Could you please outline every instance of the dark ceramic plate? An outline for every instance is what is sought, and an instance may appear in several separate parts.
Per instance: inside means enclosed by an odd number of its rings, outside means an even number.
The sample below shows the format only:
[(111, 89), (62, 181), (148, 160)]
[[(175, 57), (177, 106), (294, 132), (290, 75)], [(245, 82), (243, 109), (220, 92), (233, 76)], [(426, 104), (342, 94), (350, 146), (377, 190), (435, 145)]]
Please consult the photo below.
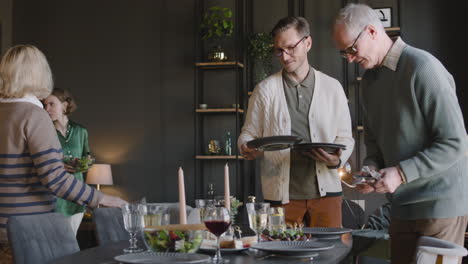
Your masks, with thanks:
[(324, 239), (336, 239), (340, 238), (342, 234), (344, 234), (352, 232), (352, 229), (348, 228), (344, 228), (324, 227), (303, 227), (303, 232), (307, 234), (311, 234), (314, 237)]
[(294, 144), (293, 149), (296, 151), (309, 151), (312, 149), (321, 148), (327, 152), (331, 154), (335, 153), (338, 149), (346, 150), (346, 146), (341, 144), (327, 143), (300, 143), (298, 144)]
[(270, 136), (272, 137), (268, 137), (258, 138), (251, 141), (247, 142), (247, 146), (250, 148), (255, 148), (262, 151), (275, 151), (290, 148), (295, 144), (301, 142), (302, 138), (294, 136)]
[(320, 251), (328, 250), (334, 248), (335, 245), (317, 241), (272, 241), (270, 242), (264, 242), (255, 244), (250, 247), (256, 249), (265, 251), (276, 254), (287, 255), (292, 255), (301, 254)]

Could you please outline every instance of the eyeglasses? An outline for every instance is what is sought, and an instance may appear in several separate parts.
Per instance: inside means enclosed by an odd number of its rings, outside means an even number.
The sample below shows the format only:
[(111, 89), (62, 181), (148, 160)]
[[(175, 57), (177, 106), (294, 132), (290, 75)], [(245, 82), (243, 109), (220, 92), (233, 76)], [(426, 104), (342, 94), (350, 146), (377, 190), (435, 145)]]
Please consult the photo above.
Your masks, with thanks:
[(284, 49), (280, 48), (278, 48), (274, 49), (274, 53), (273, 51), (274, 56), (279, 57), (281, 57), (283, 54), (283, 52), (289, 55), (293, 55), (294, 53), (294, 49), (305, 39), (309, 37), (307, 36), (305, 36), (299, 40), (296, 44), (290, 47)]
[(353, 56), (357, 54), (358, 52), (357, 47), (356, 49), (356, 44), (361, 35), (365, 30), (367, 28), (364, 28), (358, 35), (354, 41), (352, 45), (344, 50), (340, 50), (340, 53), (343, 58), (347, 58), (348, 55), (352, 55)]

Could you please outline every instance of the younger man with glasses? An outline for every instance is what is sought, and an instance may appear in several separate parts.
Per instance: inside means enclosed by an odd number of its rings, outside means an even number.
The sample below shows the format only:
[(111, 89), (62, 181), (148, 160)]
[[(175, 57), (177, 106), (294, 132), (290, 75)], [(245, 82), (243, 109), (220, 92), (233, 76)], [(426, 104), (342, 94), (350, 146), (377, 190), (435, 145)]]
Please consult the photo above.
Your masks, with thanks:
[[(342, 193), (340, 179), (336, 169), (345, 163), (353, 150), (354, 142), (352, 136), (351, 123), (347, 100), (342, 87), (338, 81), (309, 66), (307, 54), (313, 44), (308, 23), (303, 17), (287, 17), (280, 20), (272, 31), (274, 42), (274, 54), (279, 60), (283, 68), (280, 72), (273, 74), (257, 85), (250, 99), (246, 119), (237, 143), (243, 156), (250, 160), (260, 157), (262, 190), (265, 200), (275, 206), (284, 206), (286, 210), (286, 221), (292, 223), (302, 223), (305, 215), (309, 218), (308, 226), (341, 227), (341, 215)], [(247, 142), (256, 138), (280, 135), (292, 135), (301, 137), (306, 142), (335, 143), (346, 145), (346, 150), (330, 154), (321, 149), (300, 153), (291, 150), (273, 151), (264, 153), (246, 146)]]
[(364, 193), (375, 192), (392, 194), (392, 215), (390, 227), (392, 263), (411, 263), (415, 253), (417, 240), (421, 236), (431, 236), (454, 242), (463, 245), (464, 237), (468, 219), (468, 195), (467, 140), (463, 117), (457, 99), (454, 78), (435, 57), (424, 51), (405, 44), (400, 37), (394, 41), (388, 37), (375, 11), (366, 5), (358, 4), (350, 4), (338, 13), (334, 28), (334, 36), (337, 46), (349, 61), (358, 63), (366, 70), (362, 81), (365, 139), (367, 154), (364, 164), (376, 168), (382, 174), (382, 178), (374, 184), (362, 184), (359, 189)]

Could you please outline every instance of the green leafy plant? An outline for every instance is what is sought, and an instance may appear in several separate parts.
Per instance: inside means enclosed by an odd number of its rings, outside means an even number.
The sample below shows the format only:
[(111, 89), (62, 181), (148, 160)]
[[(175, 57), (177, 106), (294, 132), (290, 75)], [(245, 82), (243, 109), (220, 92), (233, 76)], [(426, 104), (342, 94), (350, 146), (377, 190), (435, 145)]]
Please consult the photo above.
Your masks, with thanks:
[(201, 25), (201, 32), (203, 40), (210, 40), (208, 39), (218, 40), (230, 37), (233, 33), (234, 29), (234, 23), (232, 19), (233, 13), (229, 8), (224, 8), (217, 6), (210, 7), (204, 14)]
[(248, 49), (249, 55), (255, 59), (261, 61), (271, 60), (271, 56), (273, 51), (273, 41), (271, 35), (266, 33), (255, 33), (250, 37)]
[(266, 33), (254, 33), (249, 39), (248, 48), (248, 52), (254, 63), (254, 82), (257, 83), (261, 81), (271, 74), (272, 68), (272, 62), (273, 44), (273, 40), (270, 34)]

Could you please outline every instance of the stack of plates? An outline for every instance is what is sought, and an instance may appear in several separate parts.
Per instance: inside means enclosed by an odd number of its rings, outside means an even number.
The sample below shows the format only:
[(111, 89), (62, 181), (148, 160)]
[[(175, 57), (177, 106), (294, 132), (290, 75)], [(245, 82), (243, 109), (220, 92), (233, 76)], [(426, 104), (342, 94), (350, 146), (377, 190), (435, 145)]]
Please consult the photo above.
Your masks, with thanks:
[(349, 228), (344, 228), (324, 227), (305, 227), (302, 229), (304, 233), (309, 234), (310, 234), (314, 237), (324, 239), (337, 239), (341, 238), (341, 235), (344, 234), (352, 232), (353, 230)]
[(273, 136), (269, 137), (258, 138), (246, 143), (249, 148), (254, 148), (263, 151), (276, 151), (291, 148), (296, 151), (309, 151), (313, 149), (321, 148), (330, 153), (335, 153), (339, 149), (345, 150), (346, 146), (341, 144), (327, 143), (300, 143), (303, 139), (299, 137), (293, 136)]
[(287, 256), (301, 258), (318, 256), (318, 252), (334, 248), (334, 245), (328, 243), (316, 241), (272, 241), (270, 242), (263, 242), (250, 246), (252, 248), (268, 252), (269, 253), (280, 256)]
[(115, 260), (121, 263), (141, 264), (142, 263), (187, 263), (201, 263), (211, 260), (210, 256), (202, 254), (196, 254), (174, 253), (168, 253), (146, 252), (142, 253), (137, 253), (121, 255), (114, 257), (114, 261)]
[(270, 136), (272, 137), (268, 137), (258, 138), (251, 141), (247, 142), (247, 147), (251, 148), (255, 148), (262, 151), (275, 151), (290, 148), (295, 144), (301, 142), (302, 138), (294, 136)]

